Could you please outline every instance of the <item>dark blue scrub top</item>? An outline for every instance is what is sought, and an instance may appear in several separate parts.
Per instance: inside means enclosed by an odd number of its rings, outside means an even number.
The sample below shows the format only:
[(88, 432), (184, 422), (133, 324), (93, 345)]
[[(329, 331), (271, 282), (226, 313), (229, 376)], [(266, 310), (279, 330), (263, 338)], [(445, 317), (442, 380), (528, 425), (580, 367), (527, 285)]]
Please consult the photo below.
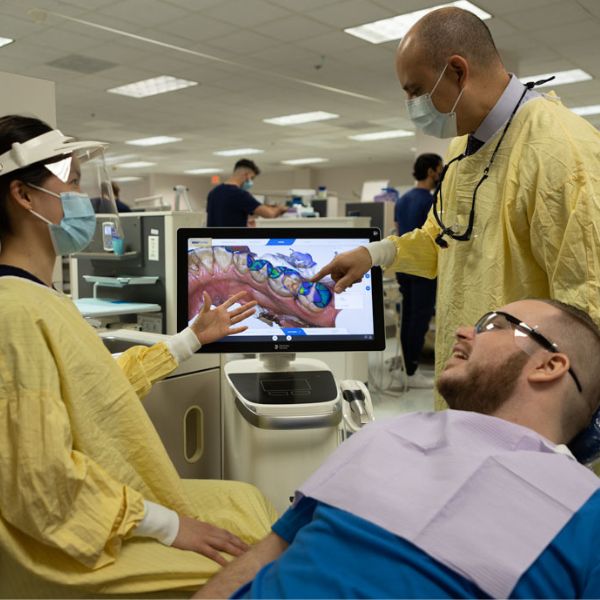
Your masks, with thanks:
[(217, 186), (208, 194), (207, 201), (207, 227), (247, 227), (248, 216), (252, 214), (260, 204), (251, 194), (235, 185), (223, 183)]
[(413, 188), (401, 196), (395, 203), (394, 219), (398, 226), (398, 235), (402, 235), (417, 228), (421, 228), (425, 222), (433, 203), (433, 196), (428, 190), (420, 188)]

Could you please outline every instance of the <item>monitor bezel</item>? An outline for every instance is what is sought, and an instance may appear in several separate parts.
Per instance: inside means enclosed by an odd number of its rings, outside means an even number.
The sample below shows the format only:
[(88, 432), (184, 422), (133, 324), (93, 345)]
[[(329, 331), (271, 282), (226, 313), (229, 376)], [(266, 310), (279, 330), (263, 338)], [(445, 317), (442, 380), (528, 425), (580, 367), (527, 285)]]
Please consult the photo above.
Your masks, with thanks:
[[(188, 238), (210, 238), (214, 239), (239, 238), (253, 239), (270, 238), (333, 239), (367, 239), (372, 242), (380, 240), (381, 234), (377, 228), (279, 228), (208, 228), (182, 228), (177, 231), (177, 330), (182, 331), (188, 324)], [(382, 270), (375, 266), (371, 269), (373, 320), (373, 340), (360, 340), (296, 341), (274, 340), (227, 342), (219, 341), (205, 345), (197, 352), (202, 353), (258, 353), (368, 351), (384, 350), (385, 346), (385, 334), (383, 308)]]

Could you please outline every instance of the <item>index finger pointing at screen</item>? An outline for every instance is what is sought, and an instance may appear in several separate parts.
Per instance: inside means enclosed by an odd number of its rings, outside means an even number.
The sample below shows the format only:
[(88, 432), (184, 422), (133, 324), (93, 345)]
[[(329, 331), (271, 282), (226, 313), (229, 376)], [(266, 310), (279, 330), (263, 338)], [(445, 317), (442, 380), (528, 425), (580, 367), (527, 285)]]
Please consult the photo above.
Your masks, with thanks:
[(316, 282), (320, 280), (327, 275), (332, 273), (333, 267), (332, 268), (333, 261), (332, 261), (326, 265), (317, 272), (310, 280), (312, 283)]

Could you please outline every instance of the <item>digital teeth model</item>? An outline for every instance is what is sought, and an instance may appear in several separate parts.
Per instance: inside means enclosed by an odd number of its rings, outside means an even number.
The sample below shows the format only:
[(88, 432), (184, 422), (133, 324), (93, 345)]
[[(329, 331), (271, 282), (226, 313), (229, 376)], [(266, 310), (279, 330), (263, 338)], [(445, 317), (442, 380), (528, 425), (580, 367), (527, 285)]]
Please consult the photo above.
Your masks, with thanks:
[[(201, 308), (203, 291), (209, 292), (214, 305), (219, 305), (231, 295), (244, 289), (247, 293), (242, 302), (256, 300), (259, 307), (257, 314), (261, 321), (283, 327), (334, 327), (338, 310), (333, 307), (333, 291), (323, 282), (312, 282), (298, 270), (290, 267), (288, 261), (281, 255), (259, 258), (245, 246), (214, 246), (210, 248), (193, 249), (188, 252), (188, 319), (193, 318)], [(295, 253), (303, 258), (296, 263), (305, 267), (317, 265), (308, 254)]]

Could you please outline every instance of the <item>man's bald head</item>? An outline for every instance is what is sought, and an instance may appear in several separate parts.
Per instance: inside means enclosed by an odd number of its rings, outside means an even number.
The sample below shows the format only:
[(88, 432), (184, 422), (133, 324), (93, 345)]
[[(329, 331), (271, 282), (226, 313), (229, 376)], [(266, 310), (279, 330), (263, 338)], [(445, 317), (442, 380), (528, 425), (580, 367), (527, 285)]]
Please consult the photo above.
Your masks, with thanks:
[(503, 65), (489, 30), (482, 20), (471, 12), (452, 7), (447, 7), (430, 12), (415, 24), (401, 42), (398, 49), (399, 54), (403, 51), (405, 47), (411, 45), (427, 56), (423, 56), (437, 72), (442, 70), (450, 56), (455, 55), (463, 56), (474, 70), (488, 68), (493, 65)]

